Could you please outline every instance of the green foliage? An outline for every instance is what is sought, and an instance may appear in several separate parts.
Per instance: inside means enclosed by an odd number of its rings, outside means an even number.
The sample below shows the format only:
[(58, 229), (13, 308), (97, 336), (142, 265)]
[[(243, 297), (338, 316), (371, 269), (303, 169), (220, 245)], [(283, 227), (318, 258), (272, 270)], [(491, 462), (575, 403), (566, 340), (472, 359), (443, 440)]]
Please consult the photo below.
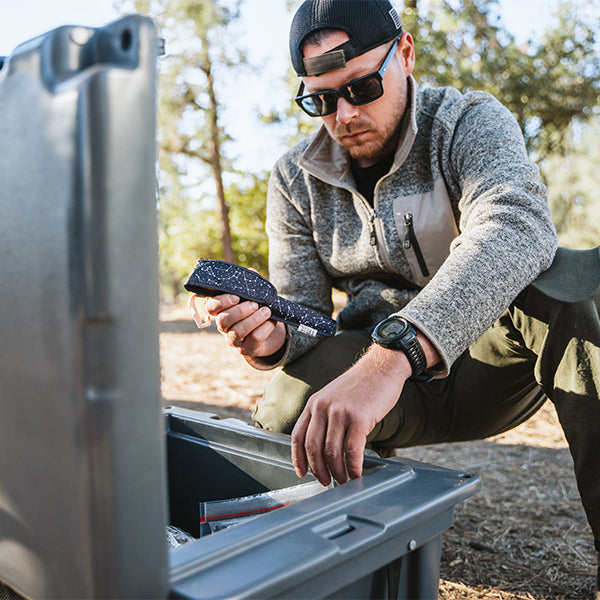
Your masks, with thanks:
[(280, 111), (274, 110), (268, 113), (259, 115), (260, 119), (265, 123), (279, 127), (282, 135), (286, 141), (288, 147), (290, 148), (309, 135), (317, 130), (321, 123), (320, 119), (310, 117), (299, 108), (294, 100), (299, 87), (299, 80), (293, 68), (290, 65), (284, 78), (289, 100), (285, 109)]
[(161, 212), (159, 228), (159, 243), (161, 295), (164, 300), (173, 300), (184, 291), (182, 285), (189, 275), (196, 260), (201, 257), (214, 258), (221, 258), (221, 243), (219, 235), (218, 219), (214, 210), (199, 209), (191, 211), (188, 205), (182, 206), (180, 210), (174, 210), (174, 206), (166, 204), (168, 208)]
[[(222, 258), (222, 244), (217, 213), (213, 208), (207, 208), (204, 201), (188, 201), (180, 189), (170, 188), (161, 193), (162, 198), (159, 223), (159, 239), (161, 286), (163, 299), (173, 299), (183, 292), (182, 284), (186, 280), (198, 258)], [(232, 241), (237, 263), (247, 267), (254, 268), (266, 276), (267, 272), (268, 242), (264, 227), (268, 173), (249, 175), (238, 183), (231, 184), (225, 191), (230, 203)]]
[(136, 0), (122, 3), (122, 8), (129, 9), (151, 16), (158, 25), (159, 34), (165, 38), (167, 55), (160, 60), (158, 81), (159, 227), (161, 291), (164, 297), (170, 298), (181, 292), (181, 281), (190, 271), (197, 257), (202, 256), (238, 261), (235, 252), (236, 243), (242, 254), (252, 256), (253, 250), (243, 250), (246, 238), (235, 239), (231, 229), (229, 209), (232, 199), (228, 198), (225, 181), (234, 177), (233, 162), (227, 154), (232, 139), (221, 124), (221, 113), (224, 107), (219, 96), (221, 80), (246, 64), (245, 53), (238, 47), (230, 28), (238, 18), (241, 0)]
[(597, 50), (598, 32), (596, 22), (586, 17), (574, 2), (562, 3), (555, 18), (556, 25), (546, 31), (539, 41), (518, 45), (514, 37), (503, 25), (497, 15), (497, 0), (433, 0), (427, 13), (416, 14), (414, 9), (405, 10), (405, 24), (415, 37), (417, 58), (416, 77), (423, 83), (437, 86), (450, 85), (462, 90), (483, 90), (492, 93), (514, 113), (524, 133), (529, 153), (538, 161), (564, 149), (565, 135), (574, 119), (585, 121), (593, 115), (600, 101), (600, 57)]
[(565, 139), (565, 152), (561, 155), (555, 155), (545, 161), (543, 169), (550, 193), (550, 203), (559, 238), (559, 243), (564, 246), (578, 248), (590, 248), (600, 245), (600, 172), (598, 168), (598, 141), (600, 137), (600, 118), (595, 118), (585, 127), (577, 126), (570, 129)]
[(234, 250), (236, 254), (238, 264), (255, 269), (264, 275), (268, 273), (268, 242), (265, 230), (266, 201), (269, 173), (265, 172), (260, 174), (252, 174), (246, 177), (242, 183), (234, 183), (228, 187), (227, 194), (230, 202), (231, 214), (231, 224)]
[(553, 23), (538, 40), (519, 44), (498, 18), (498, 0), (432, 0), (426, 11), (417, 11), (415, 3), (405, 8), (403, 18), (404, 28), (414, 34), (417, 57), (415, 75), (422, 84), (436, 86), (451, 85), (463, 91), (482, 90), (490, 92), (511, 110), (520, 124), (530, 156), (540, 165), (543, 179), (548, 186), (552, 211), (561, 244), (570, 247), (590, 247), (600, 244), (600, 202), (597, 191), (600, 183), (595, 166), (598, 144), (600, 105), (600, 74), (599, 31), (596, 18), (584, 10), (589, 4), (565, 1), (560, 4)]

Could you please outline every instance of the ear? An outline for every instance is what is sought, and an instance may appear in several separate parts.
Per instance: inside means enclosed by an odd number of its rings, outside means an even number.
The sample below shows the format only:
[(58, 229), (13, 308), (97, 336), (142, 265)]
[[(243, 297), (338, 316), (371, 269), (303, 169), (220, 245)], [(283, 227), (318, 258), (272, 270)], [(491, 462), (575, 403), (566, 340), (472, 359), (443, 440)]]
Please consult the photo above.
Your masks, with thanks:
[(414, 41), (410, 33), (404, 32), (401, 36), (396, 52), (404, 69), (406, 77), (407, 77), (413, 73), (415, 62)]

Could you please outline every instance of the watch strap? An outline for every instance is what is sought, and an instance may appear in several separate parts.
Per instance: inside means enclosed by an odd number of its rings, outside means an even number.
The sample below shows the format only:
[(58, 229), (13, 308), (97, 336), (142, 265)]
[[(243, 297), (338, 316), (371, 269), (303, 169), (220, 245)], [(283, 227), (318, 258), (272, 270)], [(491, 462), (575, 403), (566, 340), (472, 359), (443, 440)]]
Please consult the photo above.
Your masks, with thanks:
[(412, 368), (412, 378), (420, 376), (426, 370), (426, 358), (421, 345), (417, 337), (416, 332), (411, 325), (409, 331), (401, 340), (398, 340), (398, 344), (407, 357)]
[[(435, 378), (433, 375), (425, 373), (427, 365), (426, 357), (422, 347), (418, 339), (416, 330), (412, 324), (405, 319), (398, 317), (388, 317), (388, 319), (401, 319), (406, 323), (407, 327), (403, 334), (396, 338), (385, 342), (380, 336), (373, 336), (375, 342), (385, 347), (403, 351), (407, 358), (412, 368), (412, 374), (409, 379), (413, 381), (422, 381), (427, 382), (431, 381)], [(376, 330), (388, 320), (386, 319), (376, 326)]]

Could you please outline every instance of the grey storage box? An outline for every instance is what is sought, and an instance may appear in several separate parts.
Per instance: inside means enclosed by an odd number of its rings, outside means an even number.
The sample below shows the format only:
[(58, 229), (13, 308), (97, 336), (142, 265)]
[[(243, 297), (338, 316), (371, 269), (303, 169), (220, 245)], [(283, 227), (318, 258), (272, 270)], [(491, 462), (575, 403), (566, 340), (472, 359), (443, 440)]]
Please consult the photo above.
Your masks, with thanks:
[(101, 28), (62, 27), (18, 47), (0, 68), (0, 201), (3, 207), (0, 222), (0, 343), (0, 581), (29, 598), (206, 598), (437, 597), (441, 533), (451, 524), (454, 505), (479, 489), (477, 477), (398, 459), (392, 461), (366, 455), (364, 477), (168, 552), (165, 531), (168, 523), (198, 535), (200, 502), (240, 496), (298, 484), (291, 464), (289, 438), (180, 408), (161, 411), (158, 336), (158, 302), (155, 173), (155, 78), (158, 41), (152, 21), (132, 15)]
[[(479, 477), (403, 459), (383, 460), (373, 455), (365, 457), (363, 477), (175, 549), (171, 554), (171, 591), (176, 597), (210, 599), (233, 598), (370, 598), (438, 599), (441, 535), (452, 523), (454, 505), (478, 491)], [(259, 430), (232, 419), (218, 420), (194, 411), (172, 408), (166, 410), (170, 509), (170, 522), (197, 537), (200, 521), (199, 502), (249, 495), (298, 484), (291, 460), (289, 437)]]

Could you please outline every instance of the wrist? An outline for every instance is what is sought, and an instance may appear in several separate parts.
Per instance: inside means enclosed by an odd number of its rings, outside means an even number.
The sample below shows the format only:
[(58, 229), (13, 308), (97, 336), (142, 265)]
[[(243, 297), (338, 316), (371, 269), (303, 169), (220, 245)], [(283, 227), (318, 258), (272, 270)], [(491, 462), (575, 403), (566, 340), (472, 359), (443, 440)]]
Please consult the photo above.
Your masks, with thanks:
[(411, 378), (416, 380), (427, 381), (432, 378), (424, 373), (428, 365), (427, 357), (416, 330), (412, 324), (402, 317), (394, 315), (385, 319), (377, 324), (372, 333), (372, 338), (375, 343), (384, 348), (402, 352), (410, 365)]
[(404, 381), (410, 378), (412, 374), (412, 366), (403, 351), (383, 347), (375, 343), (373, 343), (365, 355), (369, 360), (370, 366), (373, 370), (382, 374), (384, 373)]
[(258, 370), (270, 370), (276, 367), (280, 366), (288, 348), (289, 339), (287, 325), (279, 321), (275, 321), (275, 328), (267, 340), (252, 354), (241, 354), (249, 365)]

